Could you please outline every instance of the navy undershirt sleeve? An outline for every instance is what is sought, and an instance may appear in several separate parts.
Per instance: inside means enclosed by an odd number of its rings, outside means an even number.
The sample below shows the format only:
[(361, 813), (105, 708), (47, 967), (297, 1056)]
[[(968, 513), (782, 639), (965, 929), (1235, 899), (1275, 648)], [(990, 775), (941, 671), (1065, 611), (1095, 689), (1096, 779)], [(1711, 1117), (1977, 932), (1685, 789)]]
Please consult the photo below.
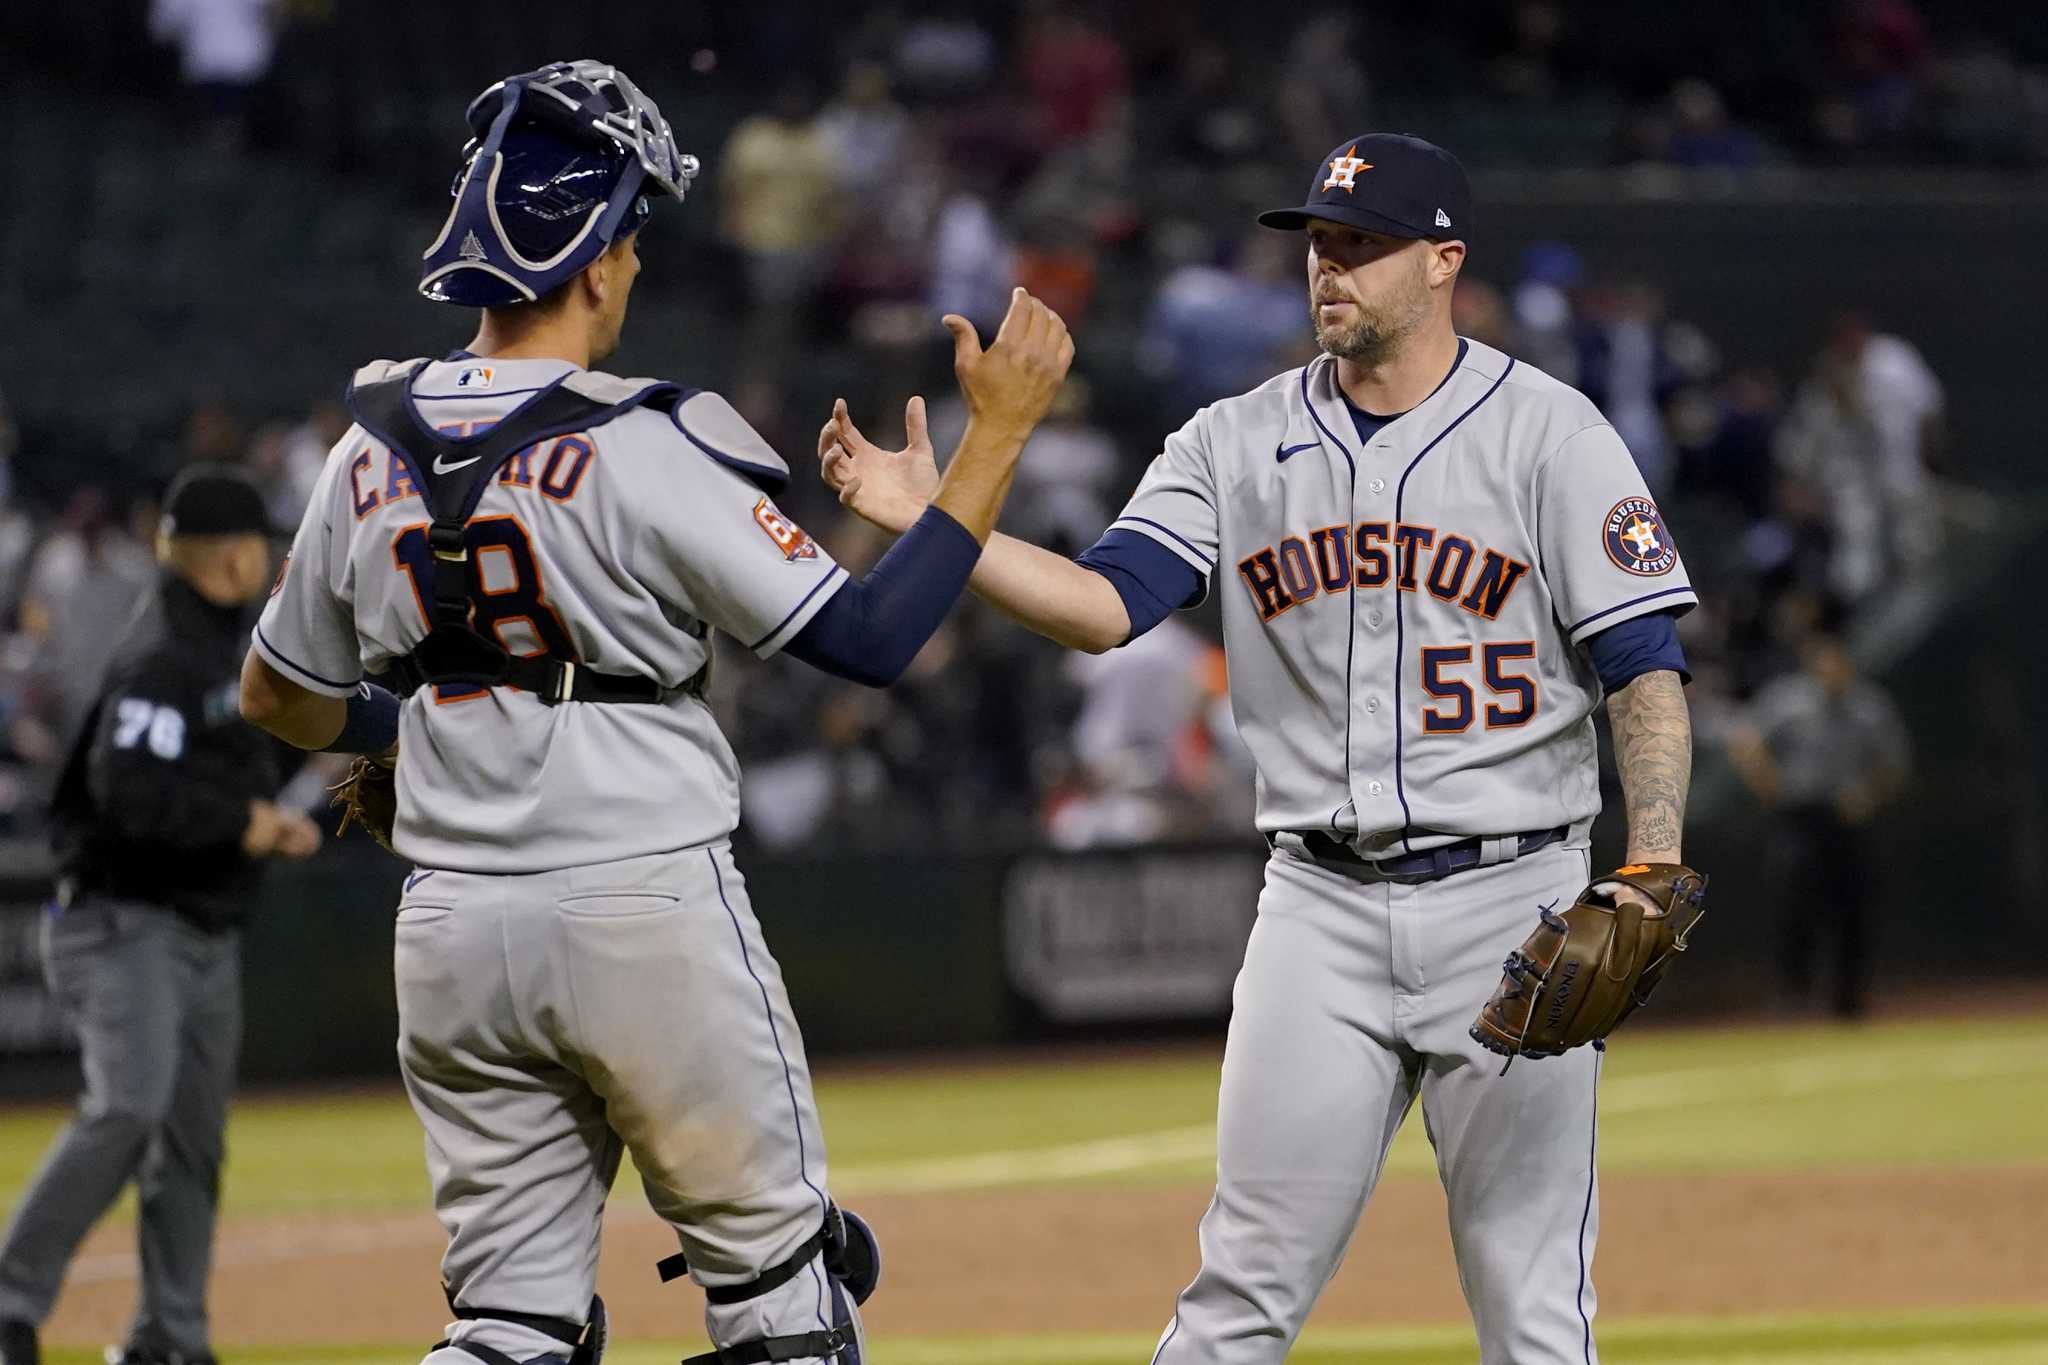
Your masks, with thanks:
[(1159, 624), (1173, 610), (1200, 602), (1206, 587), (1202, 575), (1178, 555), (1140, 532), (1112, 528), (1094, 545), (1077, 557), (1077, 562), (1108, 579), (1124, 603), (1131, 628), (1123, 643), (1134, 640)]
[(981, 546), (963, 526), (937, 507), (931, 507), (860, 580), (846, 583), (787, 644), (784, 651), (819, 669), (868, 686), (881, 687), (893, 683), (925, 645), (960, 596), (981, 553)]
[(1676, 612), (1662, 611), (1634, 618), (1590, 636), (1586, 643), (1605, 693), (1612, 694), (1647, 672), (1665, 670), (1676, 672), (1683, 683), (1692, 681), (1675, 628)]

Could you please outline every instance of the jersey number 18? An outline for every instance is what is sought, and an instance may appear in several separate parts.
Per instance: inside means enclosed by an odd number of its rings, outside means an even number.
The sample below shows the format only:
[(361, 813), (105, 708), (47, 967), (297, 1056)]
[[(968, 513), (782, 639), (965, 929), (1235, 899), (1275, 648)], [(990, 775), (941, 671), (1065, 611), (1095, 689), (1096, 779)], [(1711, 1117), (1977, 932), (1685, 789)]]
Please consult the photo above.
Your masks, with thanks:
[[(466, 525), (465, 542), (476, 568), (477, 589), (472, 602), (471, 627), (489, 636), (513, 654), (576, 661), (576, 651), (564, 624), (545, 598), (540, 572), (525, 528), (514, 515), (476, 517)], [(401, 529), (393, 543), (393, 561), (408, 577), (424, 621), (431, 622), (430, 604), (437, 567), (429, 545), (426, 522)], [(436, 702), (452, 702), (487, 694), (486, 688), (461, 685), (436, 687)], [(506, 638), (505, 626), (523, 621), (531, 638), (523, 642)]]

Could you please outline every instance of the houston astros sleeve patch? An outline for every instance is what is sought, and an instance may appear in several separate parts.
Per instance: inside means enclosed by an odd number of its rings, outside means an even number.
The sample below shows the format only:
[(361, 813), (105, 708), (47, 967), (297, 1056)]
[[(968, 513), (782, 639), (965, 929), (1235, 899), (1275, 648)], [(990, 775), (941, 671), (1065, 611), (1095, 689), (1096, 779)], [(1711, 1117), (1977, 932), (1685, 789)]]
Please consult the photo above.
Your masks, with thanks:
[(1677, 550), (1653, 501), (1647, 497), (1633, 495), (1617, 503), (1605, 518), (1603, 530), (1606, 553), (1615, 565), (1637, 576), (1652, 577), (1667, 574), (1677, 564)]

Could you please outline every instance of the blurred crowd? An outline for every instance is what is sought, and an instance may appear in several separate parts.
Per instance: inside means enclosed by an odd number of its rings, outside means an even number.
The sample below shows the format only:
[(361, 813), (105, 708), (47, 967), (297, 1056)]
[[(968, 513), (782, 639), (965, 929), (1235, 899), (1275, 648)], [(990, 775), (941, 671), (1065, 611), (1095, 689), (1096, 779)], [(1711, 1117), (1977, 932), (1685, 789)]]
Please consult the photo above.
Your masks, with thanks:
[[(2040, 164), (2048, 155), (2048, 71), (2038, 25), (1988, 0), (1835, 0), (1798, 6), (1740, 0), (1643, 24), (1632, 0), (1493, 0), (1423, 16), (1376, 4), (1322, 4), (1273, 21), (1241, 8), (1040, 0), (907, 5), (857, 2), (833, 7), (828, 24), (805, 3), (735, 21), (622, 9), (618, 17), (658, 43), (703, 42), (760, 97), (781, 72), (818, 71), (836, 110), (822, 122), (820, 148), (792, 135), (804, 109), (784, 99), (781, 140), (757, 135), (750, 152), (854, 153), (871, 186), (904, 167), (887, 156), (909, 145), (903, 108), (943, 104), (966, 115), (952, 132), (997, 153), (980, 168), (997, 179), (1014, 170), (1017, 147), (1083, 140), (1132, 95), (1143, 117), (1177, 140), (1225, 154), (1273, 145), (1266, 128), (1277, 117), (1290, 137), (1321, 151), (1332, 107), (1355, 119), (1421, 96), (1479, 100), (1526, 121), (1559, 104), (1592, 112), (1606, 160), (1741, 172), (1771, 164)], [(221, 145), (282, 135), (262, 125), (279, 103), (265, 83), (313, 49), (347, 67), (357, 18), (324, 0), (146, 0), (146, 29)], [(452, 35), (489, 42), (461, 17), (445, 32), (431, 17), (366, 10), (362, 17), (401, 47), (432, 46)], [(501, 26), (516, 31), (535, 19), (515, 0), (501, 0)], [(606, 35), (603, 15), (584, 17), (584, 32)], [(348, 117), (338, 108), (322, 110), (328, 125)]]
[[(1762, 31), (1737, 22), (1725, 30), (1780, 49), (1783, 63), (1735, 64), (1744, 74), (1720, 83), (1679, 67), (1668, 81), (1637, 82), (1614, 144), (1619, 160), (1741, 173), (1775, 162), (1826, 165), (1885, 165), (1917, 160), (1951, 165), (2038, 165), (2048, 150), (2048, 71), (1965, 17), (1908, 0), (1839, 0), (1835, 4), (1789, 7)], [(1523, 51), (1556, 52), (1567, 7), (1540, 1), (1515, 7)], [(1506, 68), (1517, 84), (1530, 79), (1527, 61), (1517, 59)], [(1535, 88), (1542, 89), (1543, 68), (1538, 64)]]
[[(846, 522), (805, 466), (823, 411), (791, 396), (845, 392), (878, 440), (898, 436), (904, 398), (930, 393), (935, 444), (948, 450), (962, 423), (931, 334), (934, 314), (958, 311), (990, 331), (1018, 282), (1052, 303), (1094, 350), (1133, 362), (1078, 372), (1025, 455), (1005, 526), (1043, 544), (1078, 553), (1104, 529), (1165, 435), (1201, 405), (1312, 356), (1297, 239), (1244, 227), (1249, 211), (1298, 196), (1300, 171), (1381, 106), (1394, 18), (1336, 5), (1281, 20), (1268, 55), (1200, 34), (1165, 53), (1102, 8), (1025, 5), (999, 23), (971, 4), (854, 7), (828, 61), (770, 63), (722, 145), (702, 148), (724, 278), (685, 281), (716, 303), (732, 401), (799, 467), (788, 509), (856, 571), (885, 548), (873, 532)], [(1798, 673), (1814, 630), (1930, 573), (1948, 525), (1970, 516), (1944, 436), (1942, 382), (1909, 339), (1860, 316), (1840, 316), (1802, 373), (1782, 374), (1671, 312), (1660, 280), (1613, 274), (1566, 242), (1539, 242), (1511, 260), (1478, 257), (1456, 293), (1459, 329), (1584, 389), (1623, 434), (1676, 529), (1704, 603), (1682, 625), (1709, 740), (1775, 679)], [(1211, 604), (1103, 657), (1066, 655), (969, 603), (937, 635), (899, 688), (872, 693), (732, 647), (722, 651), (713, 695), (744, 762), (749, 836), (770, 847), (896, 844), (1077, 846), (1243, 832), (1252, 780), (1229, 714)], [(2043, 75), (1988, 40), (1957, 32), (1938, 42), (1909, 0), (1852, 0), (1810, 33), (1817, 71), (1797, 103), (1758, 76), (1733, 95), (1690, 76), (1668, 83), (1603, 69), (1590, 27), (1555, 0), (1519, 0), (1466, 40), (1474, 94), (1509, 111), (1605, 80), (1623, 96), (1613, 159), (1739, 169), (1777, 159), (1913, 155), (1971, 135), (2042, 151)], [(151, 572), (152, 489), (81, 484), (32, 505), (10, 496), (6, 462), (35, 460), (0, 426), (0, 832), (24, 830), (121, 620)], [(229, 152), (251, 136), (287, 7), (262, 0), (151, 0), (150, 33), (176, 50), (211, 137)], [(278, 525), (294, 525), (345, 415), (330, 401), (289, 413), (247, 413), (207, 399), (154, 461), (158, 488), (186, 460), (243, 460), (265, 482)], [(753, 55), (809, 39), (764, 19)]]
[[(1810, 372), (1791, 380), (1756, 366), (1729, 365), (1719, 346), (1684, 321), (1667, 316), (1655, 285), (1643, 280), (1601, 280), (1564, 244), (1542, 244), (1503, 285), (1467, 277), (1457, 289), (1460, 329), (1584, 388), (1623, 433), (1686, 548), (1703, 605), (1680, 624), (1695, 675), (1695, 704), (1708, 737), (1741, 721), (1743, 703), (1801, 667), (1815, 631), (1836, 632), (1863, 604), (1927, 580), (1948, 525), (1970, 514), (1968, 498), (1948, 478), (1941, 383), (1909, 341), (1844, 316), (1814, 356)], [(1009, 625), (970, 601), (931, 642), (900, 686), (882, 693), (846, 684), (780, 660), (764, 662), (733, 646), (721, 651), (713, 695), (745, 765), (750, 836), (770, 847), (1046, 841), (1066, 847), (1243, 832), (1252, 778), (1228, 710), (1213, 605), (1173, 618), (1135, 644), (1102, 656), (1069, 654)], [(146, 494), (123, 500), (89, 483), (58, 507), (23, 506), (11, 498), (0, 459), (0, 832), (25, 828), (68, 733), (89, 703), (120, 624), (153, 574), (155, 504)], [(1088, 381), (1074, 380), (1026, 451), (1005, 526), (1068, 553), (1084, 548), (1111, 520), (1157, 445), (1122, 440), (1091, 417)], [(1270, 343), (1210, 372), (1188, 361), (1161, 368), (1162, 403), (1196, 404), (1240, 389), (1301, 357), (1306, 325), (1279, 326), (1278, 313), (1300, 319), (1299, 286), (1254, 257), (1157, 280), (1150, 315), (1156, 345), (1170, 354), (1176, 315), (1270, 288), (1287, 293), (1289, 306), (1275, 309)], [(243, 462), (263, 481), (280, 527), (295, 525), (346, 415), (331, 401), (247, 430), (237, 415), (215, 401), (195, 407), (165, 466), (220, 458)], [(813, 482), (800, 447), (786, 440), (799, 476), (789, 500), (841, 561), (859, 571), (881, 554), (886, 542), (840, 512)], [(934, 439), (948, 450), (962, 423), (956, 401), (933, 404)], [(12, 426), (0, 426), (0, 449), (14, 458)]]

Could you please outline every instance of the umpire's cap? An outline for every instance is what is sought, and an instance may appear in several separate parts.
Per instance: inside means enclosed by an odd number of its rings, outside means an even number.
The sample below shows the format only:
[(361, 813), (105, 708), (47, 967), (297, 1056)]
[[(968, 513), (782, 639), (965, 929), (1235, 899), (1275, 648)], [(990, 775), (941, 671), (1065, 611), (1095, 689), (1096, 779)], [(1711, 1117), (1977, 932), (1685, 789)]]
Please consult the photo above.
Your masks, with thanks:
[(249, 475), (231, 466), (216, 464), (196, 464), (185, 467), (174, 479), (165, 496), (159, 529), (165, 536), (267, 534), (274, 533), (261, 492)]
[(1311, 219), (1320, 219), (1391, 236), (1438, 240), (1467, 239), (1471, 226), (1471, 190), (1465, 170), (1453, 155), (1432, 143), (1410, 135), (1377, 133), (1347, 139), (1318, 164), (1304, 205), (1261, 212), (1257, 222), (1276, 229), (1293, 230), (1305, 227)]
[(618, 69), (594, 60), (557, 63), (497, 82), (473, 100), (465, 115), (472, 135), (452, 191), (454, 203), (439, 235), (424, 253), (420, 293), (432, 300), (472, 307), (494, 307), (534, 301), (573, 277), (619, 238), (640, 230), (651, 214), (655, 194), (683, 198), (700, 162), (678, 149), (672, 131), (653, 101)]

